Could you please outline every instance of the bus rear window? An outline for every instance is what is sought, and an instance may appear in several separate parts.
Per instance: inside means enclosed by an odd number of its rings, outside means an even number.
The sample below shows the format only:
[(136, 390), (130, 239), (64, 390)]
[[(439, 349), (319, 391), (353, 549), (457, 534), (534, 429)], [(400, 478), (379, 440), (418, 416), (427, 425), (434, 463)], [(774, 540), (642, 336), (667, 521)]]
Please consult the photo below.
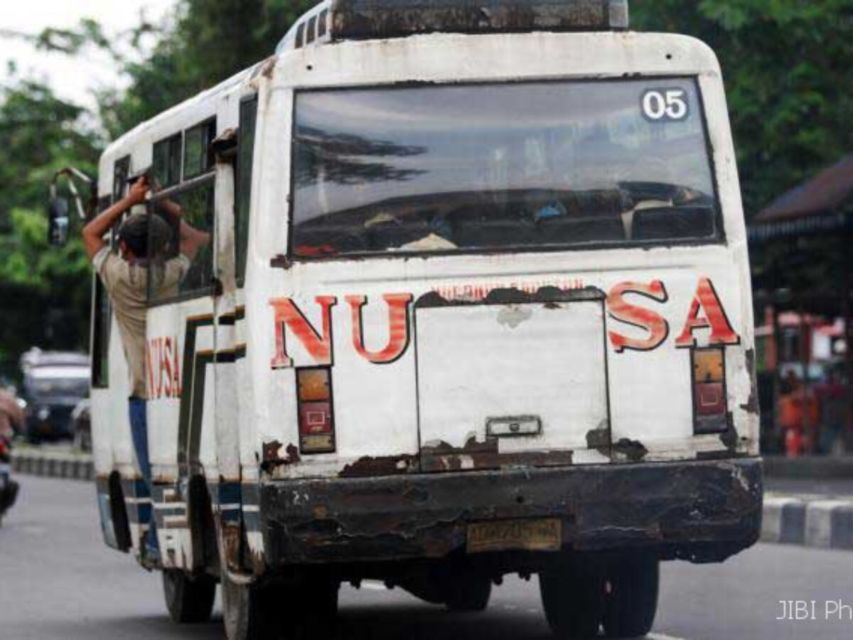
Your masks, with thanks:
[(717, 205), (698, 89), (693, 78), (615, 81), (583, 81), (306, 91), (297, 94), (293, 178), (294, 201), (292, 243), (294, 256), (304, 258), (392, 252), (412, 253), (553, 248), (587, 245), (670, 243), (674, 241), (712, 241), (719, 237)]

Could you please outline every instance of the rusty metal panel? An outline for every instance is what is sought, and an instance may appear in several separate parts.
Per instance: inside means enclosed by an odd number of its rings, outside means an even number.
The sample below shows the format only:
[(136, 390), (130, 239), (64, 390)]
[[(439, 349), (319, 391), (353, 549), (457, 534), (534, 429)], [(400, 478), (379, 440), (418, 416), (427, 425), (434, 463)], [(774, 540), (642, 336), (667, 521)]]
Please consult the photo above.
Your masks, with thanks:
[(400, 37), (413, 34), (437, 32), (461, 32), (466, 33), (487, 32), (564, 31), (589, 31), (627, 28), (627, 0), (621, 0), (439, 0), (331, 0), (331, 36), (333, 40)]
[(560, 522), (561, 546), (579, 550), (622, 549), (640, 545), (665, 557), (679, 557), (695, 561), (720, 560), (756, 542), (760, 528), (762, 491), (761, 462), (753, 457), (743, 459), (513, 470), (328, 480), (318, 479), (262, 482), (260, 489), (261, 511), (269, 566), (275, 568), (301, 563), (439, 558), (466, 547), (470, 523), (537, 519)]

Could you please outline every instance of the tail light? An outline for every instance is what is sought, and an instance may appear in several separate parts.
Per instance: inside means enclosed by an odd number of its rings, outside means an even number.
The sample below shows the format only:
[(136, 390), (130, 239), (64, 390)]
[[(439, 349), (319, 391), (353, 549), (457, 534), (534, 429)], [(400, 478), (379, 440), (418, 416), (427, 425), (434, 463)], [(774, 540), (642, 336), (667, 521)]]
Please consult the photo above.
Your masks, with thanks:
[(725, 364), (723, 348), (697, 348), (691, 350), (693, 387), (694, 419), (694, 434), (718, 433), (724, 431), (727, 427), (727, 405), (725, 379)]
[(299, 434), (300, 438), (300, 453), (307, 454), (335, 452), (335, 437), (330, 368), (324, 367), (301, 368), (296, 371)]

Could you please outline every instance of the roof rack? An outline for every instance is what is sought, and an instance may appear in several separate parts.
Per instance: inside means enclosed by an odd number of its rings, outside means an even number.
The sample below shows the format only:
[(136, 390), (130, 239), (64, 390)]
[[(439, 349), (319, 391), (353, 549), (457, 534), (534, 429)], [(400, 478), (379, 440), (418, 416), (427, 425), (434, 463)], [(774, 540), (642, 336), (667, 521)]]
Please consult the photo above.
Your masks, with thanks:
[(470, 33), (493, 32), (621, 30), (629, 28), (628, 0), (330, 0), (331, 40), (401, 37), (414, 34), (436, 32), (459, 32)]

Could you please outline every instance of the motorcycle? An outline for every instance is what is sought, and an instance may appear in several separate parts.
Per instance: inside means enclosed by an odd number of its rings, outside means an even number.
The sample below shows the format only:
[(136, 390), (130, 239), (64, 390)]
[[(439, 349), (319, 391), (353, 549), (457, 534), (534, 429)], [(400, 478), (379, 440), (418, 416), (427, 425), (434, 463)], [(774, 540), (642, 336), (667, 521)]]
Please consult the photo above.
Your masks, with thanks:
[(16, 500), (19, 488), (19, 484), (11, 478), (11, 442), (9, 438), (0, 434), (0, 523), (2, 523), (2, 519), (7, 510), (13, 506)]
[(17, 498), (19, 486), (11, 477), (11, 455), (12, 439), (16, 430), (20, 431), (23, 427), (24, 417), (22, 408), (13, 391), (0, 388), (0, 522), (8, 509), (12, 507)]

